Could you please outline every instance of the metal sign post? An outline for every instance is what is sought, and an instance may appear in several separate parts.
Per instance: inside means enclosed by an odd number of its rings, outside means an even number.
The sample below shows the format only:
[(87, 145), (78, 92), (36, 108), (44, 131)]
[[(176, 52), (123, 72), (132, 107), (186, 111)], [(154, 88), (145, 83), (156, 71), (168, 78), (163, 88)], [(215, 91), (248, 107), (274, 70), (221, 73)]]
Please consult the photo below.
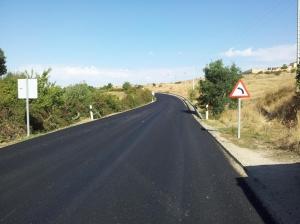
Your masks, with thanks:
[(29, 109), (29, 91), (28, 78), (26, 78), (26, 110), (27, 126), (27, 137), (31, 136), (30, 135), (30, 124)]
[(241, 98), (238, 98), (238, 137), (237, 135), (238, 139), (240, 139), (241, 127)]
[(25, 99), (26, 101), (26, 122), (27, 132), (27, 136), (30, 136), (30, 124), (29, 105), (29, 99), (36, 99), (38, 94), (37, 87), (37, 79), (31, 79), (25, 78), (27, 79), (18, 79), (18, 98), (21, 99)]
[(241, 135), (241, 100), (243, 98), (250, 98), (250, 95), (245, 85), (242, 81), (243, 80), (239, 80), (235, 86), (230, 94), (229, 98), (237, 98), (238, 100), (238, 122), (237, 138), (240, 139)]

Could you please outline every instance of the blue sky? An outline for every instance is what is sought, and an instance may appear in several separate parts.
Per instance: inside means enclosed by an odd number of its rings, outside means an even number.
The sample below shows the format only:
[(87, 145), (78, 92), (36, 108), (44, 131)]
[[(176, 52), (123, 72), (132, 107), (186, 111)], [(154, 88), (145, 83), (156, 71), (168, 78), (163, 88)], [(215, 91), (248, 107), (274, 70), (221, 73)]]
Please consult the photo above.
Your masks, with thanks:
[(0, 46), (5, 52), (9, 70), (14, 71), (34, 68), (38, 72), (48, 67), (52, 67), (51, 79), (62, 85), (79, 82), (84, 80), (92, 85), (101, 85), (111, 82), (115, 84), (120, 84), (126, 80), (136, 83), (164, 82), (187, 79), (201, 76), (203, 67), (212, 60), (223, 59), (226, 64), (234, 62), (243, 69), (254, 67), (276, 66), (294, 61), (296, 49), (296, 0), (231, 0), (165, 1), (161, 0), (141, 1), (122, 1), (62, 0), (40, 1), (29, 0), (25, 1), (0, 0), (1, 17), (0, 24), (1, 29)]

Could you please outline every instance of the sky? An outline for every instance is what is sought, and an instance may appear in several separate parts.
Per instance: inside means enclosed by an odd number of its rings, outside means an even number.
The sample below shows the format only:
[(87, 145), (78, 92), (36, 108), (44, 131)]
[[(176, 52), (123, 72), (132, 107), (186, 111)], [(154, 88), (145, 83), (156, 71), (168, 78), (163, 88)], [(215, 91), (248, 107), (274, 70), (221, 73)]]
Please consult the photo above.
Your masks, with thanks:
[(227, 66), (234, 62), (242, 69), (276, 66), (295, 61), (296, 55), (296, 14), (297, 0), (187, 0), (153, 0), (149, 1), (133, 0), (111, 0), (107, 1), (95, 0), (51, 0), (46, 1), (34, 0), (0, 0), (0, 26), (1, 30), (0, 45), (6, 55), (8, 70), (14, 72), (34, 69), (38, 73), (48, 68), (52, 69), (50, 76), (51, 80), (63, 86), (84, 81), (93, 86), (100, 86), (109, 83), (119, 85), (126, 81), (138, 84), (168, 82), (190, 79), (203, 76), (203, 68), (212, 61), (222, 59)]

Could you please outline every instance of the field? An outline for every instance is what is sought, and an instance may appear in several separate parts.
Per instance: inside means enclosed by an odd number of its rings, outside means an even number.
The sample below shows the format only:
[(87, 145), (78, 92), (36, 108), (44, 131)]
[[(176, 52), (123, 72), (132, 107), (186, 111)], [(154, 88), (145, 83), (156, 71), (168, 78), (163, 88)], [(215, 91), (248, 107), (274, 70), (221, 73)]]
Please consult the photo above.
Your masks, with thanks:
[[(193, 86), (193, 80), (189, 80), (185, 81), (177, 82), (173, 83), (169, 83), (151, 84), (146, 85), (145, 87), (155, 92), (161, 92), (172, 93), (176, 94), (189, 98), (189, 92), (192, 90)], [(198, 85), (198, 83), (200, 79), (196, 79), (194, 80), (195, 86), (196, 89)], [(198, 90), (197, 92), (199, 92)]]

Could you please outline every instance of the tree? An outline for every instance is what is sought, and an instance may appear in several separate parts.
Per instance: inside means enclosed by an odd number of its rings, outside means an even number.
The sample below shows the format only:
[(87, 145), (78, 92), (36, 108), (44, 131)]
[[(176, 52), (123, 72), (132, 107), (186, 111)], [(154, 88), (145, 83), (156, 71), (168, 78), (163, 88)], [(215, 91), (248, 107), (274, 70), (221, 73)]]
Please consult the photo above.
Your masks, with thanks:
[(7, 73), (6, 60), (6, 58), (2, 49), (0, 47), (0, 76), (2, 76)]
[(123, 89), (123, 90), (127, 91), (131, 89), (132, 87), (132, 86), (129, 82), (125, 82), (122, 87)]
[(108, 83), (107, 85), (107, 89), (112, 89), (113, 88), (113, 84), (112, 83)]
[(89, 106), (91, 103), (92, 94), (94, 90), (94, 88), (90, 86), (89, 86), (85, 83), (79, 83), (81, 84), (77, 84), (65, 87), (65, 91), (63, 96), (65, 104), (65, 106), (70, 114), (73, 116), (79, 113), (80, 114), (84, 116), (88, 116), (89, 112)]
[(289, 67), (285, 64), (283, 64), (281, 68), (281, 69), (285, 70)]
[(230, 108), (236, 105), (236, 101), (232, 100), (228, 97), (231, 91), (235, 84), (241, 77), (241, 71), (234, 63), (230, 66), (224, 66), (222, 59), (211, 63), (204, 69), (205, 76), (205, 80), (200, 80), (200, 98), (199, 98), (201, 106), (209, 105), (212, 110), (212, 114), (217, 115), (224, 111), (226, 105), (229, 105)]

